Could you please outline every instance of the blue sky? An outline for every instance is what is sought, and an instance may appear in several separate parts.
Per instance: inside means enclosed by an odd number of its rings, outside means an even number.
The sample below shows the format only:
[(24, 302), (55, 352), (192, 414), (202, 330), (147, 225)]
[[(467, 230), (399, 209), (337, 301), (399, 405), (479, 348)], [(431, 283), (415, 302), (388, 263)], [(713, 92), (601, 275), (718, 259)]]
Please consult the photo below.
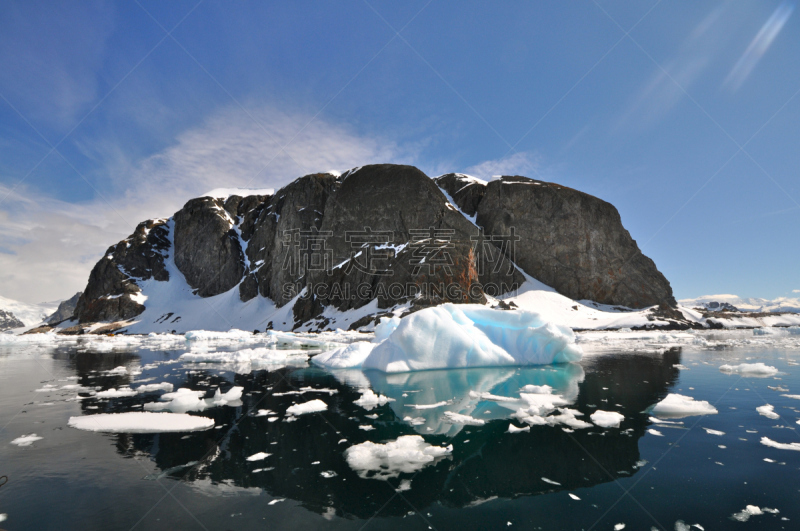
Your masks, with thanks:
[(800, 17), (793, 2), (572, 1), (491, 3), (430, 1), (412, 2), (139, 2), (6, 2), (0, 14), (0, 274), (0, 295), (32, 302), (67, 297), (84, 286), (91, 267), (107, 247), (131, 232), (137, 222), (150, 217), (167, 217), (191, 197), (220, 186), (278, 187), (303, 174), (385, 161), (414, 164), (432, 175), (458, 170), (484, 177), (513, 173), (557, 182), (599, 196), (617, 206), (627, 229), (668, 278), (678, 298), (720, 293), (773, 298), (800, 290), (800, 94)]

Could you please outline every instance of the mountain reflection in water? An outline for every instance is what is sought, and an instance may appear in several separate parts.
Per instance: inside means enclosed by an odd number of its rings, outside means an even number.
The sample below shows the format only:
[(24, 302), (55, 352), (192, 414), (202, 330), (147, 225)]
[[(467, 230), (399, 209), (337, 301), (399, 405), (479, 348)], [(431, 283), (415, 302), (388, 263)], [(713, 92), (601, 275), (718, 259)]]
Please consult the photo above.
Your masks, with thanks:
[[(585, 360), (582, 364), (517, 368), (465, 369), (393, 374), (353, 371), (333, 373), (314, 368), (262, 370), (246, 374), (216, 371), (213, 367), (197, 367), (175, 382), (175, 388), (207, 389), (210, 397), (217, 385), (225, 391), (234, 385), (244, 387), (241, 407), (214, 407), (200, 413), (215, 420), (217, 429), (190, 434), (112, 435), (120, 455), (149, 454), (163, 474), (201, 488), (216, 484), (224, 488), (262, 489), (272, 496), (296, 500), (311, 511), (368, 519), (385, 504), (389, 488), (396, 488), (402, 479), (411, 479), (411, 489), (402, 493), (406, 500), (421, 510), (437, 502), (449, 507), (467, 507), (495, 497), (510, 498), (587, 487), (637, 473), (639, 459), (638, 440), (645, 434), (648, 415), (642, 411), (665, 396), (678, 378), (679, 348), (657, 355), (626, 355)], [(626, 417), (619, 428), (606, 429), (595, 427), (567, 432), (560, 426), (531, 426), (530, 432), (507, 434), (508, 424), (523, 425), (510, 417), (514, 411), (497, 403), (470, 396), (470, 391), (517, 398), (520, 388), (528, 384), (549, 385), (587, 418), (596, 409), (620, 412)], [(439, 446), (454, 445), (453, 454), (426, 467), (414, 475), (404, 474), (387, 482), (361, 478), (345, 461), (344, 450), (363, 441), (384, 442), (415, 433), (423, 436), (428, 443)], [(101, 376), (96, 373), (127, 362), (132, 354), (96, 355), (81, 353), (74, 355), (74, 367), (82, 385), (125, 386), (125, 378)], [(136, 396), (103, 401), (83, 399), (84, 414), (137, 410), (154, 396)], [(289, 405), (319, 398), (329, 406), (326, 412), (299, 416), (289, 423), (283, 415)], [(354, 404), (365, 385), (395, 401), (367, 410)], [(447, 410), (487, 421), (483, 426), (466, 426), (448, 423), (443, 415)], [(404, 515), (409, 503), (396, 496), (381, 511), (382, 515)], [(304, 387), (336, 389), (336, 394), (274, 395)], [(271, 423), (266, 416), (254, 416), (259, 409), (271, 409), (282, 417)], [(261, 451), (272, 455), (263, 460), (251, 462), (245, 458)], [(411, 406), (447, 402), (445, 406), (418, 410)], [(412, 424), (402, 419), (408, 417), (424, 419)], [(375, 428), (367, 432), (359, 427), (368, 425)]]

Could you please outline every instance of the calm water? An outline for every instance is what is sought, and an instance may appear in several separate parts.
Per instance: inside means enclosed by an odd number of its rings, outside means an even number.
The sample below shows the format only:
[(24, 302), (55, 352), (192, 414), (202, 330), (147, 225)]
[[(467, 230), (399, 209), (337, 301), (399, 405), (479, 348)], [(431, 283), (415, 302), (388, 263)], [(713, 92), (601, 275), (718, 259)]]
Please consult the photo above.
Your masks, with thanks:
[[(677, 520), (711, 529), (800, 529), (800, 453), (760, 445), (762, 435), (783, 443), (800, 442), (797, 431), (800, 401), (781, 394), (800, 394), (800, 351), (769, 347), (684, 351), (677, 348), (649, 354), (612, 353), (588, 357), (581, 363), (550, 367), (454, 370), (394, 375), (354, 372), (332, 374), (305, 365), (250, 372), (239, 367), (169, 363), (186, 349), (95, 352), (74, 345), (59, 347), (0, 347), (0, 475), (9, 479), (0, 489), (0, 512), (9, 515), (0, 527), (9, 530), (54, 529), (502, 529), (612, 529), (623, 522), (627, 529), (675, 529)], [(198, 414), (215, 419), (216, 429), (191, 434), (117, 435), (85, 432), (66, 427), (69, 416), (139, 410), (143, 403), (157, 400), (157, 393), (110, 399), (67, 400), (78, 396), (74, 390), (35, 391), (46, 385), (123, 386), (143, 380), (199, 390), (243, 386), (242, 405), (215, 407)], [(624, 414), (621, 428), (566, 431), (560, 426), (534, 426), (529, 433), (507, 434), (511, 411), (492, 401), (469, 396), (471, 391), (513, 396), (526, 384), (550, 385), (586, 417), (598, 408)], [(453, 445), (453, 454), (413, 473), (386, 480), (362, 479), (345, 461), (344, 449), (363, 441), (384, 442), (417, 433), (432, 445)], [(718, 415), (686, 417), (674, 425), (652, 424), (644, 411), (672, 391), (710, 402), (720, 411)], [(773, 378), (752, 378), (720, 373), (720, 364), (766, 362), (782, 372)], [(286, 421), (287, 406), (312, 399), (324, 400), (329, 410)], [(365, 384), (396, 401), (368, 410), (353, 404)], [(447, 410), (462, 412), (487, 421), (482, 427), (447, 424), (442, 413)], [(748, 505), (779, 510), (739, 522), (730, 518)], [(102, 374), (117, 366), (140, 367), (156, 362), (137, 376)], [(32, 432), (43, 438), (27, 447), (12, 445), (9, 441)], [(304, 387), (331, 389), (337, 393), (282, 394)], [(770, 403), (780, 419), (759, 415), (755, 408)], [(254, 414), (261, 408), (279, 413), (277, 422)], [(416, 410), (414, 405), (451, 401), (444, 407)], [(272, 454), (254, 463), (245, 458), (261, 451)], [(410, 490), (396, 491), (402, 479), (410, 480)], [(704, 428), (722, 431), (724, 435), (709, 434)]]

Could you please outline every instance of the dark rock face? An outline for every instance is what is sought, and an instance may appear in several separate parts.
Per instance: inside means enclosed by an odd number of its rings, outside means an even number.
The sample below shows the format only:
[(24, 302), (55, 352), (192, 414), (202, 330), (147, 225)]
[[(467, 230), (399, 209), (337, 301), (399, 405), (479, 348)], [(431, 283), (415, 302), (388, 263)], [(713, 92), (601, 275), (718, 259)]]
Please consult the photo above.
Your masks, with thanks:
[(514, 234), (520, 238), (514, 247), (513, 261), (527, 273), (567, 296), (576, 300), (589, 299), (600, 303), (638, 308), (661, 304), (676, 305), (669, 282), (658, 270), (652, 260), (642, 254), (635, 242), (622, 225), (618, 211), (611, 204), (584, 193), (559, 185), (521, 177), (503, 177), (489, 183), (478, 209), (477, 223), (489, 234)]
[[(284, 285), (293, 285), (301, 281), (306, 271), (304, 266), (312, 249), (301, 249), (300, 233), (318, 230), (321, 225), (328, 198), (339, 185), (336, 177), (330, 174), (312, 174), (299, 178), (280, 190), (260, 209), (247, 245), (247, 257), (250, 264), (250, 274), (240, 288), (240, 298), (245, 301), (255, 296), (256, 290), (262, 296), (271, 298), (280, 307), (291, 299), (284, 290)], [(292, 261), (299, 263), (297, 268), (292, 268)]]
[(12, 312), (0, 309), (0, 331), (3, 331), (15, 328), (23, 327), (24, 325)]
[(140, 224), (132, 236), (110, 248), (94, 268), (74, 311), (80, 322), (127, 320), (145, 309), (138, 301), (141, 279), (170, 280), (164, 259), (172, 252), (176, 266), (199, 297), (209, 297), (237, 288), (241, 301), (267, 296), (280, 307), (293, 300), (294, 323), (325, 327), (325, 309), (350, 310), (378, 301), (373, 315), (407, 302), (409, 311), (444, 302), (478, 302), (515, 290), (525, 281), (520, 269), (569, 297), (637, 308), (655, 305), (676, 306), (669, 284), (622, 226), (617, 210), (605, 201), (565, 187), (522, 177), (507, 177), (488, 183), (460, 174), (447, 174), (432, 180), (415, 167), (385, 164), (360, 167), (341, 175), (313, 174), (300, 177), (273, 195), (194, 198), (175, 214), (172, 223), (155, 219)]
[(450, 173), (441, 176), (435, 179), (436, 184), (448, 194), (455, 202), (458, 207), (468, 216), (474, 216), (477, 212), (479, 204), (485, 193), (486, 186), (475, 179), (465, 175), (460, 174)]
[(227, 291), (238, 284), (244, 272), (243, 251), (235, 228), (238, 215), (238, 208), (241, 198), (234, 196), (224, 202), (220, 199), (205, 197), (190, 200), (174, 217), (175, 223), (174, 243), (175, 249), (175, 264), (185, 277), (188, 284), (202, 297), (213, 296)]
[[(417, 306), (446, 302), (486, 302), (482, 285), (492, 282), (506, 286), (502, 293), (516, 289), (525, 279), (503, 256), (492, 254), (501, 261), (500, 267), (480, 267), (481, 250), (485, 245), (478, 228), (452, 207), (436, 184), (416, 167), (395, 165), (370, 165), (342, 175), (340, 187), (328, 199), (319, 231), (323, 236), (331, 265), (309, 271), (304, 286), (313, 292), (315, 304), (307, 303), (296, 308), (296, 322), (305, 322), (324, 306), (333, 305), (342, 310), (360, 307), (377, 298), (379, 308), (384, 309), (412, 299)], [(337, 293), (331, 293), (334, 285), (343, 288)]]
[(78, 317), (80, 322), (112, 321), (129, 319), (143, 312), (145, 307), (133, 299), (141, 290), (136, 281), (152, 279), (163, 281), (169, 280), (169, 274), (165, 266), (164, 259), (170, 247), (169, 232), (166, 219), (144, 221), (139, 224), (133, 234), (107, 250), (105, 255), (95, 266), (90, 274), (87, 286), (77, 303), (74, 315)]
[(44, 321), (50, 324), (56, 324), (62, 321), (72, 318), (76, 308), (79, 299), (83, 292), (79, 292), (69, 299), (62, 301), (59, 305), (56, 311)]

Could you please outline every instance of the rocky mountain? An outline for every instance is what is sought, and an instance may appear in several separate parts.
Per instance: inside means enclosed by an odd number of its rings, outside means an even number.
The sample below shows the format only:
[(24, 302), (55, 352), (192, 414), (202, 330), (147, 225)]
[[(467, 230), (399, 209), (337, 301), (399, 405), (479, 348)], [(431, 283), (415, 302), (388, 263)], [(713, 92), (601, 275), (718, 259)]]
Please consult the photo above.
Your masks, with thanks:
[(44, 321), (56, 308), (59, 302), (49, 302), (34, 304), (27, 303), (0, 296), (0, 331), (25, 326), (30, 326)]
[(204, 325), (214, 319), (235, 326), (319, 329), (347, 324), (351, 328), (371, 323), (375, 316), (390, 311), (408, 311), (443, 302), (476, 302), (503, 306), (498, 299), (538, 280), (569, 299), (627, 308), (674, 307), (676, 303), (668, 281), (640, 251), (611, 203), (560, 185), (512, 175), (488, 183), (460, 174), (447, 174), (433, 180), (415, 167), (385, 164), (355, 168), (343, 174), (322, 173), (303, 176), (271, 195), (223, 195), (194, 198), (170, 218), (142, 221), (131, 236), (109, 248), (91, 272), (87, 286), (77, 303), (74, 316), (82, 323), (134, 320), (149, 323), (143, 330)]
[(8, 330), (25, 326), (23, 322), (16, 318), (12, 312), (0, 309), (0, 331)]
[(74, 314), (79, 299), (83, 292), (78, 292), (70, 298), (60, 302), (58, 307), (55, 312), (44, 321), (49, 324), (56, 324), (68, 319), (71, 319)]

